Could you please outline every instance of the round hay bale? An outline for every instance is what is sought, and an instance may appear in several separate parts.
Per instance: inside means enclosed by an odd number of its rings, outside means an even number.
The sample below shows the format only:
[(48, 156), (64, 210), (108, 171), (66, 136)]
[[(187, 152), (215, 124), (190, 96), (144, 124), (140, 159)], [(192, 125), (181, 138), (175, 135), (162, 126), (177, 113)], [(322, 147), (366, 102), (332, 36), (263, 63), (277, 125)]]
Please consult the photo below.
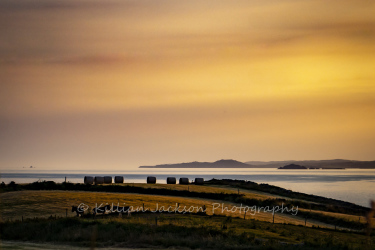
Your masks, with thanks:
[(204, 183), (204, 178), (195, 178), (195, 185), (203, 185)]
[(115, 183), (123, 183), (124, 181), (124, 177), (122, 176), (115, 176)]
[(95, 176), (94, 180), (95, 184), (103, 184), (104, 182), (104, 177), (99, 176)]
[(90, 176), (85, 176), (84, 179), (84, 183), (87, 184), (93, 184), (94, 182), (94, 177)]
[(184, 177), (183, 177), (179, 179), (179, 184), (184, 185), (188, 185), (189, 183), (189, 179)]
[(148, 177), (147, 178), (147, 184), (155, 184), (156, 182), (156, 177), (150, 176)]
[(176, 184), (176, 178), (174, 177), (167, 177), (167, 184)]
[(107, 184), (111, 184), (112, 182), (112, 177), (110, 176), (104, 176), (104, 183)]

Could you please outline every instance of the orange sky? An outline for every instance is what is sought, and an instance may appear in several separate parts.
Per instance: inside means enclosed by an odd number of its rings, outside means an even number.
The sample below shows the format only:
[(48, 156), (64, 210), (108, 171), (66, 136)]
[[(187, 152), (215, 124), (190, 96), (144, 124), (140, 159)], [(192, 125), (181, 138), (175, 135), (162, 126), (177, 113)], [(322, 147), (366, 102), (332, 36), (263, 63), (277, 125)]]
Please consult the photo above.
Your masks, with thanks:
[(362, 160), (375, 160), (375, 4), (373, 0), (296, 1), (292, 0), (244, 1), (90, 1), (23, 1), (1, 0), (0, 6), (0, 169), (17, 169), (32, 165), (42, 169), (108, 169), (124, 169), (147, 165), (193, 161), (213, 161), (224, 158), (243, 161), (256, 160), (300, 160), (340, 158)]

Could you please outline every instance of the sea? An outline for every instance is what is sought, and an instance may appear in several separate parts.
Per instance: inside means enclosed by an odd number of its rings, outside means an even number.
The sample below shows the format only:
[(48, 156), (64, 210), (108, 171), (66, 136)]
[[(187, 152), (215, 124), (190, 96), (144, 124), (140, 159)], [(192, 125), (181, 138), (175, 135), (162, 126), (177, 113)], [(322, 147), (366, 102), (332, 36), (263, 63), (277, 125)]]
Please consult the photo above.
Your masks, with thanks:
[(187, 177), (192, 181), (197, 177), (201, 177), (207, 180), (214, 179), (224, 179), (245, 180), (260, 183), (265, 183), (288, 189), (293, 191), (322, 196), (335, 199), (346, 201), (367, 207), (370, 207), (370, 201), (375, 199), (375, 169), (335, 169), (281, 170), (272, 168), (226, 169), (215, 169), (209, 168), (189, 169), (185, 168), (177, 169), (167, 169), (159, 168), (157, 169), (137, 169), (122, 171), (90, 171), (76, 170), (62, 171), (27, 169), (19, 171), (0, 171), (0, 182), (8, 183), (12, 181), (19, 183), (31, 183), (37, 181), (53, 181), (59, 183), (66, 181), (73, 183), (83, 183), (85, 176), (123, 176), (126, 183), (146, 183), (147, 176), (155, 176), (157, 179), (157, 183), (166, 184), (166, 178), (171, 176), (176, 178)]

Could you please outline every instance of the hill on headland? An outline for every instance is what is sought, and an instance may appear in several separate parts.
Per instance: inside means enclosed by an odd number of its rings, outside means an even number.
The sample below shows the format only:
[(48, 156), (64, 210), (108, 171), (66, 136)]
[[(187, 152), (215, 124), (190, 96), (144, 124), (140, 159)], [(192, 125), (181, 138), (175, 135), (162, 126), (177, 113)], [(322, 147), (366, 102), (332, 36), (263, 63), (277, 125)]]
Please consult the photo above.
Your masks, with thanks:
[(290, 164), (282, 167), (277, 168), (279, 169), (307, 169), (306, 167), (299, 165), (294, 164)]
[(350, 168), (375, 169), (375, 161), (358, 161), (337, 159), (333, 160), (318, 160), (296, 161), (291, 160), (289, 161), (271, 161), (267, 162), (259, 161), (249, 161), (244, 163), (242, 162), (230, 159), (225, 160), (221, 160), (214, 162), (197, 162), (197, 161), (185, 163), (167, 164), (163, 164), (151, 166), (141, 166), (138, 168), (280, 168), (292, 164), (303, 166), (309, 169), (321, 168), (324, 169), (340, 169)]
[(234, 160), (218, 160), (220, 161), (212, 162), (191, 162), (187, 163), (169, 164), (164, 164), (152, 166), (141, 166), (138, 168), (250, 168), (254, 166)]

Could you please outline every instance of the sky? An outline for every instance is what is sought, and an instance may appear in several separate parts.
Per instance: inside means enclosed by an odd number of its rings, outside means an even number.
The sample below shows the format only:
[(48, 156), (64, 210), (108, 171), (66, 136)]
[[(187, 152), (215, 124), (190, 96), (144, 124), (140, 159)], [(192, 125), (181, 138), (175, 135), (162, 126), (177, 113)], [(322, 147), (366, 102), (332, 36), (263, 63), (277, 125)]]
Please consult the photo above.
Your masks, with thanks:
[(0, 170), (16, 170), (31, 166), (41, 169), (55, 170), (112, 169), (132, 169), (145, 165), (226, 159), (246, 161), (347, 159), (358, 160), (375, 160), (375, 2), (371, 0), (304, 0), (236, 0), (232, 1), (114, 0), (105, 1), (67, 0), (62, 1), (42, 0), (1, 0), (0, 8)]

